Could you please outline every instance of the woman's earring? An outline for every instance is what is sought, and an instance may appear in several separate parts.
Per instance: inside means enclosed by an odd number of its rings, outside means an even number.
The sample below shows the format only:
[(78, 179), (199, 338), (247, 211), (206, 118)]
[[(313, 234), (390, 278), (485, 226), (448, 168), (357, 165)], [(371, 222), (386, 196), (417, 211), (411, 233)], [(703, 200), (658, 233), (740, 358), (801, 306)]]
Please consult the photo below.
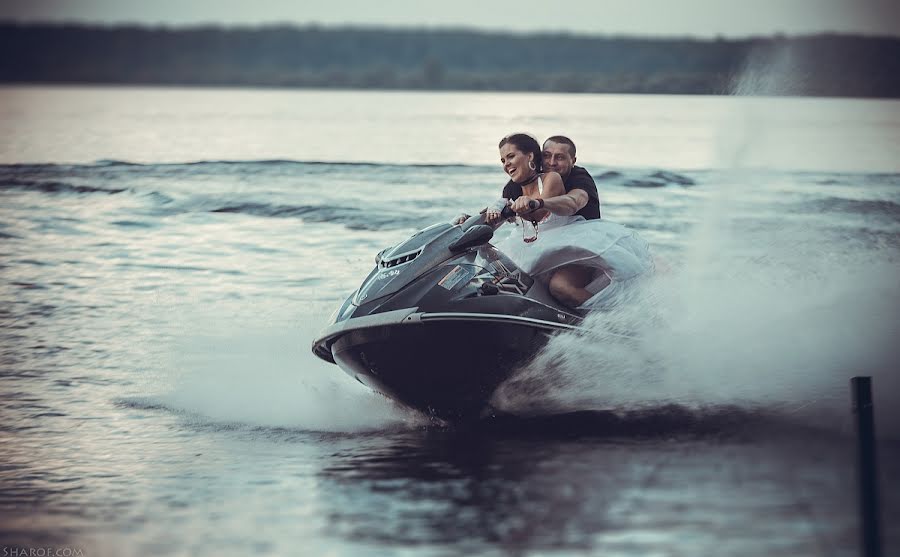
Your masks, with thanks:
[(532, 169), (532, 171), (536, 170), (536, 166), (533, 161), (534, 160), (529, 160), (528, 165), (531, 171)]

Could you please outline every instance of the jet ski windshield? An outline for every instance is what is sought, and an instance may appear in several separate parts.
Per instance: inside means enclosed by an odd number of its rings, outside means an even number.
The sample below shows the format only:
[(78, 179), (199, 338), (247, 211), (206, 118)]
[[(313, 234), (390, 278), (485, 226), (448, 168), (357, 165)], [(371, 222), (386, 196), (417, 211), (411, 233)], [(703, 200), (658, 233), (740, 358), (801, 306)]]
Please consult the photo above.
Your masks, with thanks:
[[(492, 229), (483, 225), (478, 225), (476, 219), (464, 226), (455, 226), (448, 223), (438, 223), (416, 233), (408, 239), (394, 247), (383, 250), (376, 256), (376, 266), (365, 280), (354, 296), (353, 304), (359, 306), (396, 293), (404, 287), (430, 270), (460, 253), (475, 248), (482, 249), (491, 238)], [(508, 268), (514, 268), (510, 262)]]
[[(438, 223), (422, 230), (398, 245), (384, 250), (376, 256), (376, 266), (366, 278), (353, 298), (353, 304), (358, 306), (395, 293), (411, 281), (439, 263), (450, 258), (453, 254), (445, 249), (440, 249), (442, 244), (449, 243), (460, 237), (462, 233), (459, 228), (446, 223)], [(431, 243), (436, 243), (433, 249), (425, 249)]]

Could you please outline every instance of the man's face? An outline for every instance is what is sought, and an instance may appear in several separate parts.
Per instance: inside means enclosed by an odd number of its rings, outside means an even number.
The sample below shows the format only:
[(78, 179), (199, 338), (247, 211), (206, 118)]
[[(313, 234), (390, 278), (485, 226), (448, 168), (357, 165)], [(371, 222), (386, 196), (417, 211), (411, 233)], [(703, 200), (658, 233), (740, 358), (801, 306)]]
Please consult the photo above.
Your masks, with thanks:
[(547, 170), (557, 172), (565, 180), (571, 171), (575, 163), (575, 158), (571, 156), (568, 145), (550, 141), (544, 143), (542, 154), (543, 156), (543, 167), (545, 171)]

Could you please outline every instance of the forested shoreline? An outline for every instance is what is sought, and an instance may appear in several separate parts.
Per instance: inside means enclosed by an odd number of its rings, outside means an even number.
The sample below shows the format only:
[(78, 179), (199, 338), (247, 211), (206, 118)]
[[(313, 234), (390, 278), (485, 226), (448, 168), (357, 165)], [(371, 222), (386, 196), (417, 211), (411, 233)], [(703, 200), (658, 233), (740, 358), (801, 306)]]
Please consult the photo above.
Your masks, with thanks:
[(0, 23), (0, 82), (290, 87), (313, 88), (578, 92), (611, 93), (804, 95), (900, 98), (900, 38), (835, 35), (714, 39), (588, 36), (561, 34), (518, 34), (469, 30), (299, 26), (166, 28), (162, 27)]

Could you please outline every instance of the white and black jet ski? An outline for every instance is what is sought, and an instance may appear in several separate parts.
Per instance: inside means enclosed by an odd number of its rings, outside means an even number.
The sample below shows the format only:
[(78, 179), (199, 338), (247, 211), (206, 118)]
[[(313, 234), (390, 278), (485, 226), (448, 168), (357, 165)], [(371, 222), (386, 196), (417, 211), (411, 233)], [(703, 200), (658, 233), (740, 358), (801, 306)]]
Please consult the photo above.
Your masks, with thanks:
[(519, 366), (533, 358), (553, 334), (579, 328), (585, 312), (563, 306), (549, 294), (546, 285), (523, 272), (515, 263), (489, 243), (495, 230), (479, 214), (458, 225), (439, 223), (420, 231), (401, 244), (378, 253), (376, 265), (356, 292), (343, 302), (331, 322), (312, 343), (313, 352), (371, 388), (403, 404), (449, 421), (477, 417), (485, 408), (494, 390)]

